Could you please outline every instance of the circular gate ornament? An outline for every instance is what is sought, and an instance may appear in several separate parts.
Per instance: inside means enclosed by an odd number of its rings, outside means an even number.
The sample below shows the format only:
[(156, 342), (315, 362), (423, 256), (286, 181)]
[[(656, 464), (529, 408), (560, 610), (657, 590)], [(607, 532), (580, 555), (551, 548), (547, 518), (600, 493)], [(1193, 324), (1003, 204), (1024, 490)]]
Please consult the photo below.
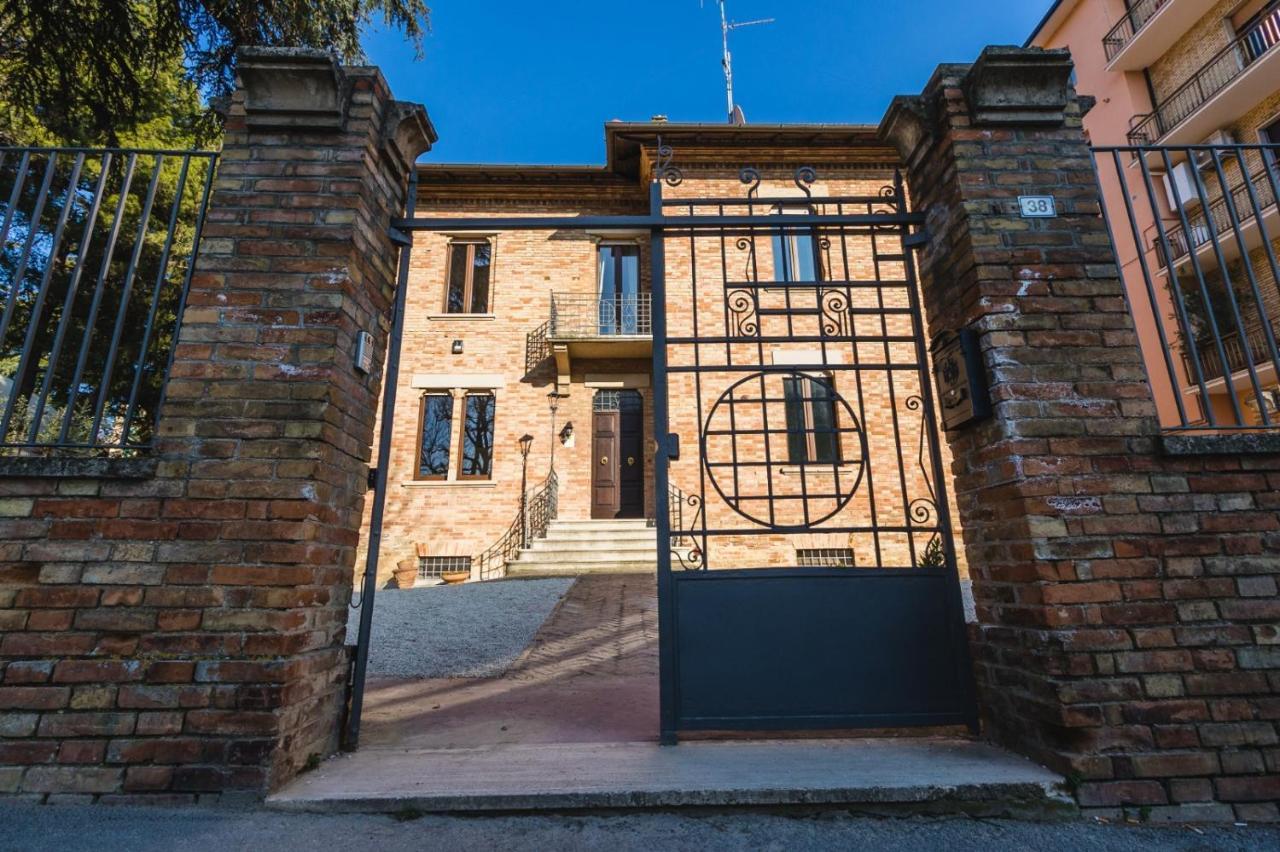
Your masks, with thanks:
[(709, 410), (701, 435), (702, 460), (714, 490), (735, 512), (758, 525), (779, 530), (797, 530), (818, 525), (838, 514), (849, 504), (861, 483), (867, 459), (867, 438), (855, 413), (827, 375), (793, 371), (762, 371), (747, 375), (724, 391)]

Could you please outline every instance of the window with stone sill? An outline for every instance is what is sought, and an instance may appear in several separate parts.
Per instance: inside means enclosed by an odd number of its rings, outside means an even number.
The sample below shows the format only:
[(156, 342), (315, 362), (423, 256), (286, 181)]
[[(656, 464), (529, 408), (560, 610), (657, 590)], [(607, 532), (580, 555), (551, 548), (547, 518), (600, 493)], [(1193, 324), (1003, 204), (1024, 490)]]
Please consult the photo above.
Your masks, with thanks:
[(488, 314), (491, 309), (491, 273), (493, 256), (492, 245), (488, 240), (455, 240), (449, 243), (444, 310), (446, 314)]

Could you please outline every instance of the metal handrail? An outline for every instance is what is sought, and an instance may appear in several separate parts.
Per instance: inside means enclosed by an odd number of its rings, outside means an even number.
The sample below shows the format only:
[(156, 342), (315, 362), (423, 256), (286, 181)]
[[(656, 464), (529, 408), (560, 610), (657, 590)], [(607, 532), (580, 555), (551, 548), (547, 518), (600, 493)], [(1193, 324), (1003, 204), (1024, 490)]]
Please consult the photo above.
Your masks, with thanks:
[(554, 339), (604, 338), (627, 336), (652, 336), (652, 301), (650, 293), (645, 292), (632, 296), (605, 298), (590, 294), (552, 294), (548, 337)]
[(1126, 10), (1125, 14), (1111, 29), (1103, 39), (1104, 48), (1108, 62), (1114, 59), (1135, 36), (1169, 0), (1140, 0)]
[[(1233, 232), (1231, 212), (1227, 205), (1228, 196), (1224, 193), (1211, 203), (1207, 211), (1189, 217), (1190, 237), (1180, 223), (1166, 226), (1165, 234), (1174, 255), (1172, 259), (1166, 257), (1162, 242), (1154, 225), (1146, 230), (1162, 267), (1166, 268), (1188, 256), (1192, 250), (1211, 243), (1214, 237)], [(1268, 171), (1275, 176), (1276, 182), (1280, 184), (1280, 167), (1270, 165), (1258, 170), (1231, 188), (1229, 195), (1240, 223), (1252, 222), (1257, 217), (1250, 194), (1250, 185), (1259, 207), (1263, 212), (1276, 205), (1276, 197)]]
[(1271, 35), (1280, 24), (1280, 4), (1275, 4), (1266, 14), (1268, 19), (1260, 21), (1228, 44), (1156, 107), (1154, 111), (1142, 117), (1129, 132), (1128, 138), (1130, 145), (1151, 145), (1170, 132), (1206, 102), (1224, 89), (1263, 56), (1271, 52), (1280, 41)]
[[(705, 555), (701, 547), (697, 544), (694, 532), (701, 524), (703, 512), (703, 500), (697, 495), (687, 495), (678, 486), (668, 482), (668, 515), (671, 553), (685, 571), (705, 568)], [(685, 507), (692, 509), (693, 513), (688, 525), (685, 524)], [(649, 519), (649, 526), (656, 526), (655, 519), (652, 515)]]
[[(546, 537), (550, 524), (558, 515), (558, 476), (553, 470), (542, 483), (535, 488), (506, 531), (497, 542), (477, 557), (479, 580), (497, 579), (502, 576), (508, 562), (512, 561), (528, 542)], [(528, 527), (527, 539), (525, 534), (526, 514)]]

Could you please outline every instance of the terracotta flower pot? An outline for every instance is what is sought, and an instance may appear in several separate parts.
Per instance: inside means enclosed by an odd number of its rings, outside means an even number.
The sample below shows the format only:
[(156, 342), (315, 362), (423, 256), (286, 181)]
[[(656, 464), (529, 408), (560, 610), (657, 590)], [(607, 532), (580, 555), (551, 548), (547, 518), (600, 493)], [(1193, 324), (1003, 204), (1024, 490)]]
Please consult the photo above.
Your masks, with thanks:
[(456, 572), (446, 572), (441, 575), (444, 582), (450, 585), (464, 583), (470, 578), (470, 571), (458, 571)]
[(413, 588), (418, 574), (418, 568), (417, 561), (412, 559), (407, 559), (399, 562), (393, 572), (393, 576), (397, 588), (402, 589)]

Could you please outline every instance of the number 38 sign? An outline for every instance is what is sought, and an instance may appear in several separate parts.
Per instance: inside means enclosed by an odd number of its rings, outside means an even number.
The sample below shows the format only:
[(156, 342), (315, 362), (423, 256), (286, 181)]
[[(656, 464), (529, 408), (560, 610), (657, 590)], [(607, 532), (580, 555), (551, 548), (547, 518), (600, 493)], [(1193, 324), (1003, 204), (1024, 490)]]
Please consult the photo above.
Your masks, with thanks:
[(1056, 203), (1054, 196), (1019, 196), (1021, 216), (1025, 218), (1053, 218), (1057, 216)]

